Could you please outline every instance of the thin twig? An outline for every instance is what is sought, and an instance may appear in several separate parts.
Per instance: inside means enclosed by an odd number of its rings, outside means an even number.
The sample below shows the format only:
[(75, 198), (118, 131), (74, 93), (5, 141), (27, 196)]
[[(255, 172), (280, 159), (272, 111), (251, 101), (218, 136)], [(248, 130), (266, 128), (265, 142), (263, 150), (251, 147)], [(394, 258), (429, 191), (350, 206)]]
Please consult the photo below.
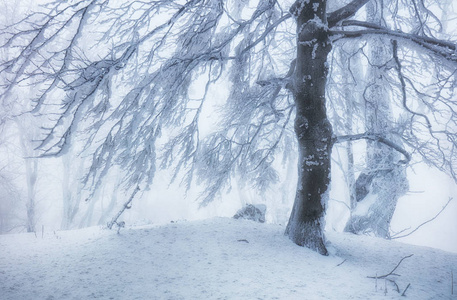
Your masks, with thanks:
[(339, 203), (343, 205), (350, 211), (351, 211), (351, 208), (346, 202), (332, 198), (328, 200), (333, 201)]
[[(390, 238), (392, 239), (397, 239), (406, 237), (417, 231), (420, 228), (426, 224), (429, 223), (437, 218), (446, 208), (453, 199), (451, 196), (448, 201), (438, 213), (432, 218), (424, 222), (418, 226), (413, 230), (407, 234), (398, 236), (394, 236)], [(403, 232), (402, 230), (400, 233)]]
[(395, 288), (398, 293), (400, 293), (400, 290), (398, 285), (394, 280), (386, 278), (386, 280), (390, 282), (395, 285)]
[(405, 289), (401, 296), (406, 296), (406, 292), (410, 286), (412, 284), (409, 283)]
[[(411, 227), (407, 227), (409, 228), (402, 229), (401, 231), (397, 232), (390, 236), (391, 239), (393, 239), (392, 236), (397, 236), (411, 229)], [(391, 228), (390, 230), (392, 230)]]
[(342, 262), (337, 265), (337, 267), (342, 265), (343, 263), (347, 261), (347, 259), (344, 259)]

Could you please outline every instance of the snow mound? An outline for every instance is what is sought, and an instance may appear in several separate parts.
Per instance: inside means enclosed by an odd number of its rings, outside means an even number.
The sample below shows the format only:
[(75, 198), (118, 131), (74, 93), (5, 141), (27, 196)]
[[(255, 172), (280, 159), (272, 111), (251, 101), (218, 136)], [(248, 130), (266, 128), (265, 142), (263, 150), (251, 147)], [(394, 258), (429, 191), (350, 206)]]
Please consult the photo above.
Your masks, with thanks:
[[(226, 218), (217, 218), (200, 221), (175, 223), (162, 226), (126, 228), (119, 234), (113, 231), (97, 228), (51, 233), (43, 235), (25, 234), (0, 236), (0, 299), (144, 299), (457, 299), (457, 295), (451, 296), (451, 270), (457, 278), (457, 254), (368, 237), (337, 233), (329, 233), (331, 256), (325, 257), (294, 244), (283, 235), (284, 227), (280, 226)], [(397, 276), (389, 276), (388, 280), (367, 278), (387, 274), (395, 268), (401, 259), (412, 254), (410, 258), (405, 258), (394, 272)], [(400, 296), (409, 284), (405, 297)]]

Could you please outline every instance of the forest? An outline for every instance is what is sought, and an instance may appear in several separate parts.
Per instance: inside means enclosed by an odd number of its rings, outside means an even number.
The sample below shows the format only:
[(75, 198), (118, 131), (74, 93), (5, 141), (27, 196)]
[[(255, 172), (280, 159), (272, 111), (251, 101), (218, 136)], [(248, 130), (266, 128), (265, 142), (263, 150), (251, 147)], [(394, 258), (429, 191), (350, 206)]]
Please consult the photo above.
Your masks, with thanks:
[[(244, 204), (267, 204), (267, 222), (287, 225), (284, 234), (294, 243), (328, 256), (325, 233), (327, 225), (342, 231), (391, 239), (408, 236), (443, 212), (455, 217), (455, 204), (452, 197), (456, 192), (457, 99), (455, 94), (457, 57), (455, 26), (457, 4), (450, 0), (256, 1), (252, 0), (124, 1), (91, 0), (83, 1), (44, 1), (3, 1), (0, 37), (0, 185), (0, 233), (34, 232), (83, 228), (93, 226), (161, 222), (141, 212), (147, 210), (174, 218), (191, 219), (232, 214)], [(446, 191), (417, 202), (430, 214), (407, 228), (392, 229), (393, 218), (401, 199), (420, 197), (428, 187)], [(410, 219), (403, 203), (403, 219)], [(452, 221), (443, 227), (455, 226)]]

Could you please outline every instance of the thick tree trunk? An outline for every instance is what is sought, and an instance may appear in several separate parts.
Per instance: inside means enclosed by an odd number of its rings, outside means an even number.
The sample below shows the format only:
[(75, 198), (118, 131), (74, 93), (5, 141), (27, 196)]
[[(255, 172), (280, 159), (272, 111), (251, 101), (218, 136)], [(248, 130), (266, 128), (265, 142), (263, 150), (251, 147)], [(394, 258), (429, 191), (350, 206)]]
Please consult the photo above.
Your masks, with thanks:
[(346, 226), (345, 231), (357, 234), (364, 233), (370, 233), (376, 236), (384, 238), (389, 238), (390, 223), (395, 210), (398, 199), (408, 190), (408, 184), (402, 166), (393, 166), (391, 170), (381, 171), (372, 174), (373, 177), (368, 184), (368, 192), (364, 198), (357, 197), (359, 201)]
[[(371, 233), (379, 237), (388, 238), (391, 219), (394, 213), (398, 199), (409, 189), (404, 168), (397, 165), (399, 154), (389, 147), (377, 141), (367, 141), (366, 169), (360, 175), (356, 182), (356, 197), (357, 205), (351, 213), (351, 217), (346, 226), (345, 231), (356, 233)], [(385, 89), (384, 70), (392, 56), (384, 39), (377, 38), (372, 40), (370, 54), (369, 85), (366, 90), (365, 107), (365, 113), (366, 131), (379, 135), (400, 144), (391, 133), (392, 129), (392, 114), (388, 93)], [(381, 4), (370, 2), (367, 6), (368, 18), (369, 22), (381, 24)]]
[(329, 40), (326, 16), (326, 1), (303, 1), (296, 1), (290, 10), (297, 22), (297, 57), (293, 83), (291, 87), (296, 105), (295, 131), (297, 136), (299, 149), (299, 161), (298, 165), (299, 179), (294, 205), (286, 230), (286, 235), (298, 245), (305, 246), (327, 256), (323, 231), (324, 223), (324, 217), (328, 187), (330, 182), (330, 160), (332, 144), (332, 129), (326, 113), (325, 96), (325, 90), (327, 74), (327, 57), (331, 49), (331, 45)]

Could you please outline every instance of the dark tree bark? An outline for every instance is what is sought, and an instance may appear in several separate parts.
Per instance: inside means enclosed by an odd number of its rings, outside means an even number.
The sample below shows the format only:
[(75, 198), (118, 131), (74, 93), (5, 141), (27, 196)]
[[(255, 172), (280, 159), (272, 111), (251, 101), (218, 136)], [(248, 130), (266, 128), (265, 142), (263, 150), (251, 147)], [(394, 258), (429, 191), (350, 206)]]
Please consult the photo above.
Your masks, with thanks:
[(301, 246), (305, 246), (327, 256), (323, 231), (323, 226), (326, 201), (326, 195), (330, 181), (330, 162), (332, 143), (332, 127), (327, 117), (325, 99), (325, 89), (328, 71), (327, 64), (327, 57), (331, 49), (328, 32), (326, 13), (326, 1), (296, 1), (290, 10), (297, 22), (297, 57), (292, 86), (292, 91), (296, 106), (295, 130), (299, 147), (299, 180), (293, 209), (286, 229), (286, 233), (292, 241)]
[(344, 19), (350, 17), (370, 0), (355, 0), (338, 10), (327, 15), (326, 8), (327, 0), (297, 0), (292, 6), (290, 11), (297, 23), (297, 56), (295, 70), (290, 88), (294, 97), (296, 108), (295, 131), (298, 140), (299, 152), (298, 174), (299, 176), (295, 200), (285, 234), (295, 243), (301, 246), (305, 246), (323, 255), (329, 255), (325, 246), (324, 227), (324, 218), (330, 180), (331, 152), (334, 140), (332, 134), (332, 128), (327, 115), (325, 95), (328, 70), (327, 59), (332, 47), (329, 37), (329, 26), (334, 26)]

